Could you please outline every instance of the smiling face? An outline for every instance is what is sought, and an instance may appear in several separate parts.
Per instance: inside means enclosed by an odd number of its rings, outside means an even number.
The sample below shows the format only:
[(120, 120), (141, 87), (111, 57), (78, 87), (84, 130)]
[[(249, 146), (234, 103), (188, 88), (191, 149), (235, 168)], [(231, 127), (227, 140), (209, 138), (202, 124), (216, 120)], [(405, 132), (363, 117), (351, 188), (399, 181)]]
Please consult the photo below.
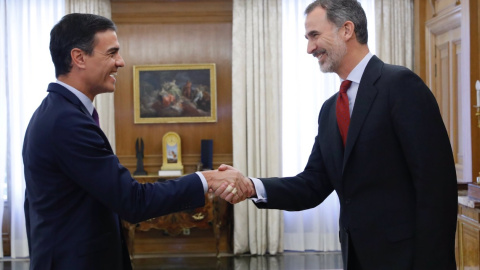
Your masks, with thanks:
[(334, 24), (327, 20), (326, 11), (322, 7), (317, 7), (308, 14), (306, 18), (305, 25), (306, 34), (305, 35), (308, 41), (307, 52), (317, 58), (322, 72), (333, 72), (338, 73), (345, 55), (347, 54), (347, 46), (345, 42), (342, 38), (339, 30), (344, 27), (339, 28)]
[(123, 67), (125, 64), (123, 58), (120, 56), (119, 51), (120, 46), (117, 37), (116, 32), (112, 30), (107, 30), (107, 31), (95, 33), (95, 46), (91, 55), (85, 55), (85, 82), (87, 85), (88, 96), (93, 97), (101, 93), (114, 92), (117, 72), (119, 67)]

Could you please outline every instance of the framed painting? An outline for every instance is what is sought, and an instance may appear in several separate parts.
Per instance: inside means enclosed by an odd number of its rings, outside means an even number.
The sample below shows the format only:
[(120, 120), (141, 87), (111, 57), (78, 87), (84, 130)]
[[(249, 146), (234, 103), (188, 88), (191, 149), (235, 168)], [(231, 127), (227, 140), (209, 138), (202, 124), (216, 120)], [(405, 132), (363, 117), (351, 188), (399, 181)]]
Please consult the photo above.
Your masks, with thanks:
[(216, 105), (216, 75), (215, 64), (210, 63), (208, 64), (142, 65), (137, 65), (133, 67), (134, 75), (134, 122), (138, 124), (143, 123), (178, 123), (201, 122), (217, 122)]

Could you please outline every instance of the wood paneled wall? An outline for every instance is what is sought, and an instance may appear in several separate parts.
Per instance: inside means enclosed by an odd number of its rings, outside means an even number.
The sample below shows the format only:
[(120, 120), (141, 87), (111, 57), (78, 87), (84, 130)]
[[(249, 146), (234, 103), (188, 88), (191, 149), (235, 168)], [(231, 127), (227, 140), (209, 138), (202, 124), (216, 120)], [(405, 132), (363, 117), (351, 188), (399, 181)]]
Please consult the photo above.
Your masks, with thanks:
[[(424, 81), (428, 82), (428, 61), (427, 57), (431, 54), (431, 50), (436, 50), (436, 47), (427, 49), (426, 38), (428, 34), (426, 31), (428, 21), (433, 21), (445, 15), (449, 10), (457, 8), (461, 9), (461, 52), (458, 56), (461, 61), (461, 66), (458, 66), (456, 70), (458, 82), (458, 94), (462, 101), (461, 106), (458, 107), (461, 119), (466, 119), (463, 121), (458, 120), (460, 125), (459, 136), (464, 145), (468, 140), (468, 147), (464, 147), (464, 154), (470, 158), (464, 159), (464, 166), (467, 166), (463, 177), (466, 182), (475, 181), (480, 171), (480, 130), (478, 127), (478, 119), (475, 113), (476, 97), (475, 84), (476, 80), (480, 79), (479, 63), (480, 54), (478, 50), (480, 42), (479, 28), (480, 28), (478, 0), (433, 0), (429, 1), (419, 0), (414, 0), (415, 24), (415, 71)], [(455, 59), (448, 59), (451, 61)]]
[[(182, 143), (182, 159), (185, 173), (194, 172), (200, 160), (202, 139), (213, 139), (213, 164), (214, 168), (223, 163), (232, 164), (232, 108), (231, 104), (232, 70), (232, 0), (129, 0), (111, 0), (112, 19), (117, 25), (117, 32), (120, 45), (120, 53), (125, 61), (125, 66), (118, 71), (117, 82), (114, 101), (115, 106), (116, 150), (121, 163), (132, 172), (136, 170), (135, 142), (138, 137), (142, 137), (145, 145), (144, 156), (144, 168), (150, 174), (155, 174), (162, 166), (162, 136), (172, 130), (180, 135)], [(185, 64), (199, 64), (202, 63), (216, 63), (217, 105), (217, 123), (141, 124), (134, 124), (133, 81), (133, 65)], [(134, 250), (136, 254), (208, 253), (228, 253), (232, 252), (231, 241), (231, 205), (221, 201), (225, 210), (221, 212), (229, 217), (229, 221), (221, 227), (219, 240), (215, 238), (212, 231), (192, 228), (190, 235), (172, 236), (165, 235), (162, 231), (152, 230), (145, 232), (137, 231)], [(219, 245), (216, 251), (216, 240)]]
[(480, 5), (478, 0), (471, 0), (469, 1), (470, 37), (470, 74), (471, 78), (469, 82), (470, 88), (471, 106), (472, 110), (471, 115), (471, 125), (472, 129), (471, 133), (472, 139), (472, 158), (473, 178), (474, 182), (476, 178), (480, 173), (480, 127), (478, 117), (475, 115), (477, 110), (473, 109), (476, 102), (476, 91), (475, 84), (477, 80), (480, 80), (480, 53), (479, 49), (480, 43)]
[[(231, 105), (232, 25), (232, 0), (163, 1), (134, 1), (112, 0), (112, 18), (118, 28), (118, 38), (121, 46), (120, 53), (126, 62), (125, 67), (120, 69), (115, 94), (116, 150), (122, 164), (133, 172), (136, 166), (135, 149), (135, 142), (138, 137), (142, 137), (145, 145), (144, 158), (145, 170), (149, 173), (156, 173), (162, 165), (162, 137), (166, 132), (173, 131), (180, 135), (182, 142), (182, 158), (186, 173), (193, 172), (200, 159), (200, 147), (201, 139), (213, 139), (214, 167), (222, 163), (232, 163), (232, 109)], [(179, 64), (197, 64), (199, 63), (215, 63), (217, 76), (217, 123), (147, 124), (134, 124), (133, 85), (133, 65)]]

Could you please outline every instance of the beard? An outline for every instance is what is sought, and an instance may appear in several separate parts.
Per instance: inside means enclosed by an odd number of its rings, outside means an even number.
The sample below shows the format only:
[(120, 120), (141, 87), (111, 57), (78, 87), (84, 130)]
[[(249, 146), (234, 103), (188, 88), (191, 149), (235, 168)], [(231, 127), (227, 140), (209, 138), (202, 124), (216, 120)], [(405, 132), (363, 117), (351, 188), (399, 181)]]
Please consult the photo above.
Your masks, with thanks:
[(338, 69), (341, 61), (345, 55), (346, 55), (347, 51), (346, 43), (341, 40), (337, 35), (335, 38), (334, 46), (333, 44), (331, 51), (330, 49), (328, 53), (326, 59), (323, 63), (319, 62), (320, 69), (323, 73), (336, 72)]

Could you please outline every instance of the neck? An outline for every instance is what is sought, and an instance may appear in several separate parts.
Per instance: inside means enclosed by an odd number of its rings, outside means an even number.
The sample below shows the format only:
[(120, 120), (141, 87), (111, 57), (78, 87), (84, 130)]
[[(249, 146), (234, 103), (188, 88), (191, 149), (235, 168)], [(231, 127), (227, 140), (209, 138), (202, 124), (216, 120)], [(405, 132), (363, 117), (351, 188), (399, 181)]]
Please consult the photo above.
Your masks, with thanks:
[(342, 63), (338, 71), (336, 72), (341, 79), (345, 80), (351, 72), (369, 52), (368, 46), (366, 44), (364, 45), (356, 43), (358, 44), (354, 45), (353, 45), (347, 48), (347, 53), (343, 58)]
[(67, 74), (58, 76), (57, 79), (57, 80), (67, 84), (73, 87), (84, 94), (93, 102), (95, 96), (91, 96), (93, 95), (88, 91), (86, 89), (88, 88), (81, 82), (83, 81), (70, 73)]

